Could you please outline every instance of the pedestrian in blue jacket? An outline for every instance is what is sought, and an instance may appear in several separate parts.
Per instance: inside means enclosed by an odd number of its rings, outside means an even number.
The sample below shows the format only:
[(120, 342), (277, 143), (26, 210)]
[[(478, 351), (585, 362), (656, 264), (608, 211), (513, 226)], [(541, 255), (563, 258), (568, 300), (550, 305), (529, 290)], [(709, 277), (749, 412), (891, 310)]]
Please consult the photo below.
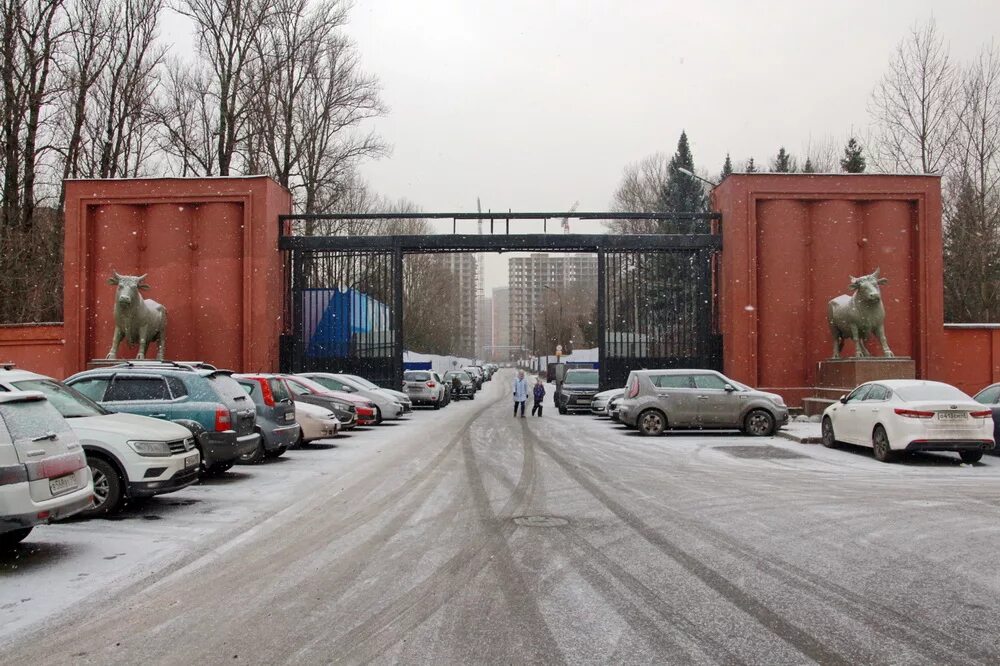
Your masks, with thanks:
[(537, 377), (536, 382), (533, 388), (533, 393), (534, 403), (531, 413), (533, 416), (537, 413), (538, 418), (542, 416), (543, 404), (544, 397), (546, 393), (544, 384), (541, 377)]

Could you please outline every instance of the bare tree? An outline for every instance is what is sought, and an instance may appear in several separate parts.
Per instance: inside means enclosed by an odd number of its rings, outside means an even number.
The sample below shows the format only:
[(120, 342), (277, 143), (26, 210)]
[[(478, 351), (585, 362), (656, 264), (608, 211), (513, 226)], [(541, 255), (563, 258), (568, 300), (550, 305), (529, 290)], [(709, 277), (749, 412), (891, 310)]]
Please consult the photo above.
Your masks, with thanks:
[[(652, 212), (663, 210), (663, 199), (669, 178), (670, 155), (658, 152), (644, 158), (638, 162), (628, 165), (625, 169), (620, 183), (613, 196), (611, 207), (612, 212)], [(654, 220), (615, 220), (608, 223), (609, 230), (620, 233), (653, 233), (658, 228)]]
[[(216, 119), (213, 154), (199, 156), (194, 160), (213, 165), (209, 172), (225, 177), (235, 172), (234, 160), (243, 136), (251, 102), (255, 97), (252, 85), (261, 78), (254, 73), (263, 66), (260, 41), (276, 13), (276, 6), (268, 0), (181, 0), (174, 9), (193, 20), (198, 30), (200, 53), (211, 75), (207, 91), (199, 91), (204, 99), (211, 99), (214, 103)], [(183, 147), (182, 152), (191, 152), (202, 147), (198, 144)]]
[(2, 23), (0, 27), (0, 84), (3, 88), (2, 107), (3, 180), (0, 195), (0, 227), (14, 226), (26, 228), (31, 226), (34, 209), (38, 203), (36, 185), (43, 158), (53, 147), (44, 141), (44, 124), (53, 110), (52, 105), (58, 93), (56, 66), (60, 45), (66, 34), (67, 19), (63, 0), (3, 0)]
[(935, 22), (931, 20), (924, 26), (915, 26), (899, 45), (886, 73), (872, 94), (869, 108), (875, 122), (875, 133), (869, 145), (875, 165), (881, 171), (913, 173), (945, 173), (950, 153), (949, 146), (958, 130), (955, 102), (960, 88), (959, 70), (951, 60), (947, 46), (938, 33)]

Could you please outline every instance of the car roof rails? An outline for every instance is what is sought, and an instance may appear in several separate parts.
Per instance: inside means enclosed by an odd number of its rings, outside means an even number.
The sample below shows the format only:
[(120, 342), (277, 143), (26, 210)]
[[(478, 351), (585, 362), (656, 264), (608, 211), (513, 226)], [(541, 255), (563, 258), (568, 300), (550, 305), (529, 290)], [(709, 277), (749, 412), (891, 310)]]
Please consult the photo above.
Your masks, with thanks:
[(9, 371), (17, 368), (16, 363), (12, 362), (0, 362), (0, 367), (4, 370)]
[(143, 360), (125, 360), (112, 367), (159, 367), (168, 366), (172, 368), (187, 370), (193, 370), (197, 369), (215, 371), (219, 370), (214, 366), (205, 362), (197, 361), (149, 360), (141, 359)]

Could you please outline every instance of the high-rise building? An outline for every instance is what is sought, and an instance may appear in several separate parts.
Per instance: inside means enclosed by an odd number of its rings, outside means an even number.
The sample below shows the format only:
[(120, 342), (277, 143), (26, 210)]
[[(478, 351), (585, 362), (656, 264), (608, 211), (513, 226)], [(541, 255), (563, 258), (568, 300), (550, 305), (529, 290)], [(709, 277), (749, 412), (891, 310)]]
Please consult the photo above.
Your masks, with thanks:
[(546, 289), (563, 290), (571, 286), (578, 286), (596, 292), (597, 278), (597, 257), (593, 254), (558, 254), (534, 253), (527, 257), (513, 257), (509, 259), (509, 327), (510, 345), (522, 346), (533, 353), (541, 341), (539, 320), (546, 300)]
[(479, 359), (486, 360), (493, 360), (493, 351), (492, 351), (494, 331), (493, 312), (493, 300), (491, 296), (483, 296), (480, 292), (478, 300), (477, 325), (477, 335), (476, 354)]
[(458, 306), (457, 339), (456, 348), (451, 352), (456, 355), (473, 358), (481, 353), (481, 349), (477, 351), (477, 308), (478, 266), (475, 254), (469, 253), (447, 253), (440, 256), (444, 266), (450, 271), (452, 278), (457, 281), (459, 302)]
[(517, 354), (511, 354), (507, 347), (511, 346), (509, 325), (510, 317), (510, 287), (493, 288), (492, 297), (493, 312), (492, 316), (493, 330), (493, 345), (495, 350), (493, 361), (507, 361), (517, 358)]

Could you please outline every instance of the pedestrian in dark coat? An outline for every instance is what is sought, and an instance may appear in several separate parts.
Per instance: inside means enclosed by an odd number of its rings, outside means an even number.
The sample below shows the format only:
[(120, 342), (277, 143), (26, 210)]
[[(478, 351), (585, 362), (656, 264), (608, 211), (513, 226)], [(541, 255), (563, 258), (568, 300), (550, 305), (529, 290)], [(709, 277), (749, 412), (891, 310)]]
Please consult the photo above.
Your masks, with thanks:
[(541, 418), (543, 409), (543, 401), (546, 393), (544, 384), (541, 377), (537, 377), (536, 382), (533, 388), (533, 396), (534, 402), (531, 413), (534, 416), (537, 410), (537, 416)]

